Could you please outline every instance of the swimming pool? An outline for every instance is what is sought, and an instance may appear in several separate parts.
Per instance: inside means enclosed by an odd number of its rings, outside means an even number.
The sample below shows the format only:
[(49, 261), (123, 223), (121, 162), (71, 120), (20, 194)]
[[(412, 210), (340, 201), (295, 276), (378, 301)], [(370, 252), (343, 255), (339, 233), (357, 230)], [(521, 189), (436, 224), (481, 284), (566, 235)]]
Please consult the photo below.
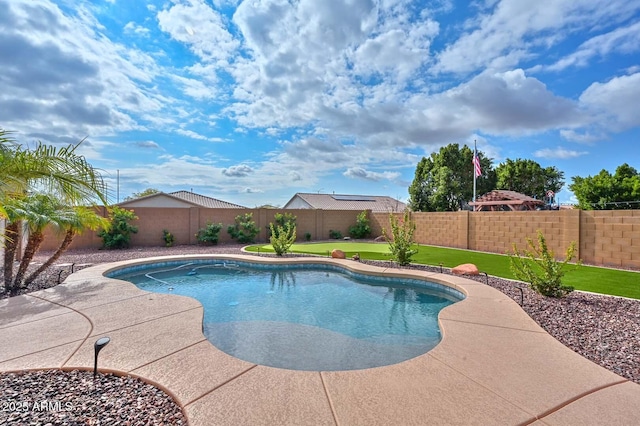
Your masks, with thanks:
[(361, 369), (393, 364), (421, 355), (436, 346), (442, 340), (436, 317), (441, 309), (464, 298), (463, 294), (452, 288), (417, 279), (401, 279), (355, 273), (339, 266), (311, 264), (277, 265), (221, 260), (195, 260), (191, 261), (174, 261), (130, 267), (112, 272), (108, 276), (132, 282), (141, 289), (154, 292), (190, 296), (201, 302), (204, 308), (203, 331), (208, 340), (221, 350), (235, 357), (257, 364), (296, 370), (329, 371)]

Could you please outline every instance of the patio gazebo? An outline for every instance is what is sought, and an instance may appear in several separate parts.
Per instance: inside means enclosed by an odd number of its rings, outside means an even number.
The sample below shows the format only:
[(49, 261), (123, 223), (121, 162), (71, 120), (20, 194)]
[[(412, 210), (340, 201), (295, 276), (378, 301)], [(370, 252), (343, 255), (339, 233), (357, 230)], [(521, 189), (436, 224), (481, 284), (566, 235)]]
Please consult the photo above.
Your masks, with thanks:
[(535, 199), (526, 195), (514, 191), (502, 190), (494, 190), (480, 197), (479, 196), (475, 202), (470, 202), (469, 205), (474, 207), (474, 211), (522, 211), (535, 210), (545, 204), (544, 201)]

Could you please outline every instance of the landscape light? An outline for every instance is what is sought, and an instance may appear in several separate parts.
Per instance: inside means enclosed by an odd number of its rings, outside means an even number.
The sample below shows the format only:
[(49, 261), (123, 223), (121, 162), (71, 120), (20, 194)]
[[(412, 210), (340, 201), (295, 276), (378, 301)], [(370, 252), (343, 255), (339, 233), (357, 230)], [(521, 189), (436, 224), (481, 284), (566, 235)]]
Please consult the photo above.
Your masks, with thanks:
[(110, 337), (102, 337), (95, 342), (94, 347), (94, 351), (95, 355), (94, 360), (94, 370), (93, 374), (95, 379), (97, 372), (98, 355), (101, 349), (105, 347), (110, 341)]

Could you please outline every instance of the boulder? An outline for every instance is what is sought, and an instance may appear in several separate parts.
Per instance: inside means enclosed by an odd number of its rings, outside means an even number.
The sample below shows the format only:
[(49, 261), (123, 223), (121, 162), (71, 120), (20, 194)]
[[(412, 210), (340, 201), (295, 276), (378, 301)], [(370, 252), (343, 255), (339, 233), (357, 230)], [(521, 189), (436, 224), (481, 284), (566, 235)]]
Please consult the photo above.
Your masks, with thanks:
[(386, 241), (385, 237), (381, 235), (381, 236), (376, 237), (374, 240), (376, 242), (386, 242)]
[(457, 266), (452, 269), (452, 273), (458, 275), (479, 275), (479, 271), (476, 265), (469, 263), (465, 264), (462, 264)]
[(341, 250), (335, 249), (333, 251), (332, 249), (331, 256), (332, 258), (341, 259), (345, 259), (346, 257), (345, 253)]

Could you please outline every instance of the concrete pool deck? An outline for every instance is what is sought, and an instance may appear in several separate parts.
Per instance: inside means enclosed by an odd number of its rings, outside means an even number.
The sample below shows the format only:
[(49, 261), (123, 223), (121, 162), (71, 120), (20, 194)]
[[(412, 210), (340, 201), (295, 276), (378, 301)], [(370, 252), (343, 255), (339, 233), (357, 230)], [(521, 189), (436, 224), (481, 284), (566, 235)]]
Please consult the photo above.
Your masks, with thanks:
[[(0, 301), (0, 372), (50, 368), (93, 368), (93, 342), (106, 334), (112, 341), (100, 353), (100, 370), (131, 374), (163, 388), (183, 407), (191, 425), (289, 424), (294, 425), (410, 425), (435, 424), (640, 425), (640, 386), (599, 366), (568, 349), (540, 328), (514, 301), (496, 289), (475, 281), (449, 275), (410, 270), (386, 269), (348, 260), (312, 258), (277, 259), (242, 255), (191, 255), (143, 259), (99, 265), (71, 274), (64, 283), (53, 288)], [(425, 279), (454, 287), (466, 295), (466, 299), (444, 309), (439, 316), (443, 339), (437, 347), (421, 356), (394, 365), (363, 370), (328, 372), (293, 371), (257, 365), (231, 357), (208, 343), (202, 332), (203, 307), (196, 300), (186, 297), (145, 292), (129, 283), (104, 277), (103, 273), (123, 266), (176, 259), (186, 261), (203, 258), (241, 260), (255, 262), (330, 263), (361, 272)]]

